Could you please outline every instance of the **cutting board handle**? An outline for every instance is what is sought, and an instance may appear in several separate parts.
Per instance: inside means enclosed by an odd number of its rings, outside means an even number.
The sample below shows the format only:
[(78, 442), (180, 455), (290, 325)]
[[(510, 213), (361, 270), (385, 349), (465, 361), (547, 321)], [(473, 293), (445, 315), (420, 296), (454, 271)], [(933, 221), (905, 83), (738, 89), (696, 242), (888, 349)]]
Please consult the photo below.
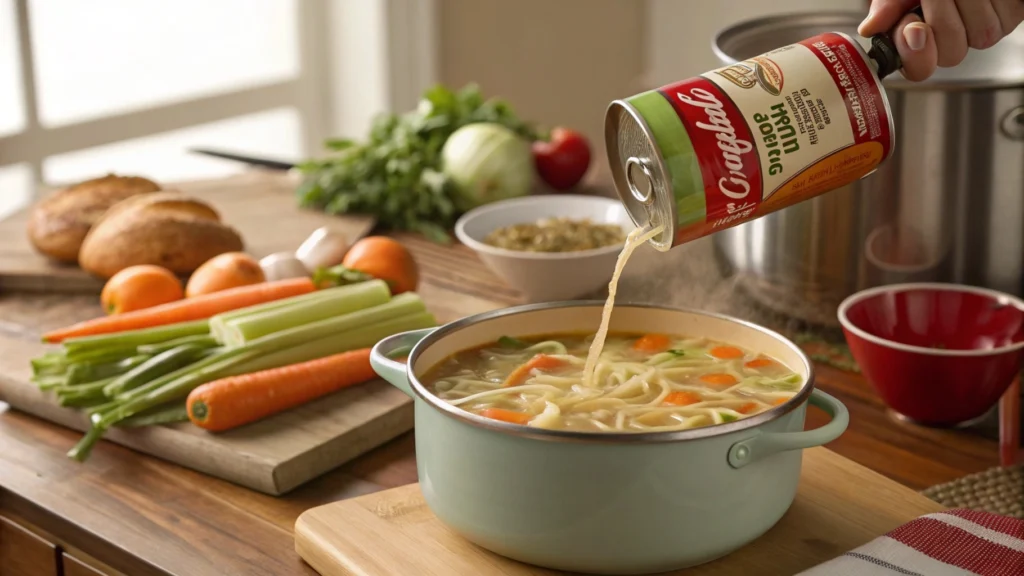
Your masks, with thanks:
[(371, 351), (370, 362), (374, 370), (379, 376), (411, 397), (415, 397), (411, 387), (407, 364), (393, 359), (408, 356), (414, 346), (436, 329), (428, 328), (397, 334), (383, 339), (376, 344)]
[(728, 463), (735, 468), (740, 468), (756, 461), (780, 452), (813, 447), (823, 445), (836, 439), (845, 431), (849, 423), (849, 413), (844, 404), (834, 397), (819, 390), (813, 390), (808, 401), (809, 404), (819, 407), (831, 416), (830, 423), (815, 429), (796, 432), (759, 432), (753, 437), (733, 444), (728, 453)]

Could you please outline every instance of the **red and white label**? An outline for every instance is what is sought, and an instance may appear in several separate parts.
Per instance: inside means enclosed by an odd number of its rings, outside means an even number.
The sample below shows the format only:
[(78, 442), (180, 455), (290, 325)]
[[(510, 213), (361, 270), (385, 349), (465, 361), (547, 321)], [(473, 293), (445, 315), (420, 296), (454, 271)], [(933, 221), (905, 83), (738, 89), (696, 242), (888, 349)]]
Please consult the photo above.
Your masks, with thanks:
[(885, 99), (879, 84), (854, 42), (840, 34), (828, 33), (659, 89), (674, 108), (693, 145), (703, 177), (706, 215), (702, 230), (679, 230), (691, 238), (745, 221), (852, 182), (870, 172), (891, 153), (891, 136)]

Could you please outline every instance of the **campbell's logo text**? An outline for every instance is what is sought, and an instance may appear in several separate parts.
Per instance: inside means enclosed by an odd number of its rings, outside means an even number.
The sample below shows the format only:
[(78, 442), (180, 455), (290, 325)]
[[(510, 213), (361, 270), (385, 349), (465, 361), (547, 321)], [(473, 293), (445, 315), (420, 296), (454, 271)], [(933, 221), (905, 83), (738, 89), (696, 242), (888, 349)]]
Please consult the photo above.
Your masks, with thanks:
[(745, 170), (744, 155), (750, 153), (753, 149), (752, 143), (737, 136), (736, 131), (726, 112), (722, 102), (711, 92), (702, 88), (693, 87), (688, 94), (677, 92), (678, 99), (688, 105), (703, 109), (707, 117), (707, 122), (699, 121), (695, 125), (701, 129), (716, 133), (717, 144), (724, 164), (730, 175), (721, 177), (718, 182), (718, 188), (726, 197), (734, 199), (745, 199), (749, 194), (751, 186)]

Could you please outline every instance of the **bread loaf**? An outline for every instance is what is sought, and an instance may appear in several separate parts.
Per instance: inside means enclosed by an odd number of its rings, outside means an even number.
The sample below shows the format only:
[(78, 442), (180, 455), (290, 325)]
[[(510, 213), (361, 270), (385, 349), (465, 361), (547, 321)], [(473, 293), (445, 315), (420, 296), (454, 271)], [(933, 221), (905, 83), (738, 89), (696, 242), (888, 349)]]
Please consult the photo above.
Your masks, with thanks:
[(97, 222), (84, 240), (79, 257), (79, 263), (84, 270), (106, 279), (120, 270), (133, 265), (144, 264), (159, 265), (179, 274), (189, 274), (203, 263), (218, 254), (243, 250), (243, 242), (237, 231), (222, 222), (217, 212), (204, 202), (179, 192), (166, 191), (129, 198), (115, 205)]
[(129, 197), (158, 191), (161, 186), (144, 177), (110, 175), (85, 181), (58, 192), (39, 202), (31, 211), (27, 228), (28, 237), (33, 246), (44, 255), (59, 261), (72, 263), (76, 261), (83, 241), (90, 229), (111, 206)]

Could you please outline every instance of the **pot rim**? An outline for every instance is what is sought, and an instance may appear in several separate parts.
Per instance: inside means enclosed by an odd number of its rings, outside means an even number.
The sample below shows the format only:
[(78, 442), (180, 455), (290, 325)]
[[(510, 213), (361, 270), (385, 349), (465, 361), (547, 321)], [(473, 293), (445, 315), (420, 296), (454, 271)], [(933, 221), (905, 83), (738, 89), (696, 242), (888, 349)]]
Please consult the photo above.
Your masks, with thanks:
[(988, 297), (997, 302), (1012, 306), (1024, 313), (1024, 300), (1009, 294), (991, 289), (952, 283), (934, 283), (921, 282), (888, 285), (862, 290), (844, 299), (838, 307), (837, 315), (842, 327), (859, 337), (878, 346), (916, 354), (950, 357), (978, 357), (993, 356), (1024, 349), (1024, 340), (1008, 345), (990, 349), (956, 350), (926, 348), (902, 343), (872, 334), (856, 325), (848, 317), (848, 311), (855, 305), (863, 301), (881, 294), (895, 294), (917, 290), (929, 290), (951, 292), (969, 293)]
[(802, 349), (788, 338), (763, 326), (727, 315), (687, 308), (650, 304), (637, 304), (623, 303), (615, 308), (632, 308), (655, 309), (699, 315), (729, 321), (772, 337), (789, 347), (800, 359), (808, 376), (799, 392), (786, 402), (754, 416), (727, 423), (679, 431), (643, 432), (630, 433), (614, 432), (587, 432), (541, 429), (485, 418), (448, 403), (428, 391), (412, 371), (421, 352), (445, 337), (470, 325), (508, 316), (553, 309), (580, 307), (603, 307), (605, 302), (597, 300), (584, 300), (528, 304), (479, 313), (444, 325), (434, 330), (416, 344), (410, 352), (406, 367), (406, 373), (410, 386), (418, 398), (447, 416), (477, 427), (516, 436), (549, 441), (572, 442), (591, 444), (643, 444), (686, 441), (725, 435), (757, 427), (785, 416), (807, 401), (814, 388), (815, 375), (814, 366)]

